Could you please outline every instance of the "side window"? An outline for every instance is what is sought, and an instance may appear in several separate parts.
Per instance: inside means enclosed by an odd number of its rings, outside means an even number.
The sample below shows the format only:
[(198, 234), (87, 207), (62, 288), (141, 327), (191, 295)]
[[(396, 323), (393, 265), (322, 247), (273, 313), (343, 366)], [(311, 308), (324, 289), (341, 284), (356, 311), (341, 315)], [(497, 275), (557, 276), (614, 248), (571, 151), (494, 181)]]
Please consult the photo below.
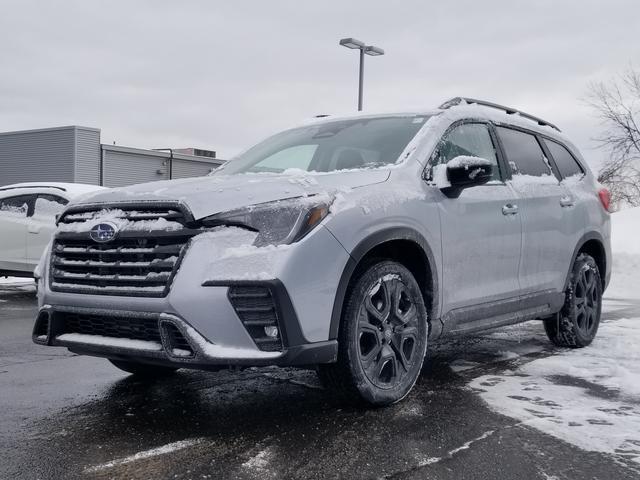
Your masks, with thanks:
[(63, 210), (68, 201), (65, 199), (56, 195), (44, 194), (39, 194), (35, 202), (34, 211), (33, 216), (41, 216), (55, 218), (55, 216)]
[(583, 170), (573, 156), (563, 145), (547, 139), (543, 139), (552, 156), (562, 177), (567, 178), (576, 175), (583, 175), (584, 171)]
[(22, 218), (27, 216), (29, 208), (28, 207), (32, 197), (28, 195), (21, 195), (17, 196), (0, 199), (0, 215)]
[(551, 168), (544, 154), (542, 149), (534, 135), (503, 127), (497, 127), (499, 137), (501, 141), (508, 161), (514, 175), (523, 175), (538, 176), (553, 175)]
[(251, 168), (251, 171), (279, 173), (289, 168), (297, 168), (307, 170), (313, 158), (318, 147), (316, 143), (289, 147), (279, 151), (260, 161)]
[(436, 152), (435, 158), (433, 159), (432, 166), (444, 164), (458, 156), (473, 156), (482, 158), (491, 162), (493, 169), (493, 180), (500, 180), (501, 178), (496, 152), (490, 133), (486, 124), (477, 123), (461, 124), (446, 134), (441, 141)]

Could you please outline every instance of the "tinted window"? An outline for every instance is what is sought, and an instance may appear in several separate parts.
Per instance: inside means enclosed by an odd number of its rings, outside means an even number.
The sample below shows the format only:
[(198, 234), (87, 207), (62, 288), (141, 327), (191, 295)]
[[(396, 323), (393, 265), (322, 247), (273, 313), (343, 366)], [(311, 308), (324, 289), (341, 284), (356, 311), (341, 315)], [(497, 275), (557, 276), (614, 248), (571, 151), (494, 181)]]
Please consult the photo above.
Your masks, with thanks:
[(458, 156), (471, 156), (478, 157), (491, 161), (493, 168), (493, 179), (498, 180), (501, 178), (495, 149), (488, 128), (485, 124), (471, 123), (473, 124), (463, 124), (453, 129), (440, 142), (433, 164), (445, 164), (449, 161)]
[(260, 143), (216, 170), (215, 174), (231, 174), (249, 172), (281, 172), (288, 168), (297, 168), (305, 170), (322, 172), (335, 170), (372, 167), (395, 163), (406, 146), (426, 122), (428, 116), (406, 116), (404, 117), (387, 117), (363, 118), (314, 124), (280, 133)]
[(577, 162), (568, 150), (562, 145), (550, 140), (544, 139), (544, 141), (551, 154), (563, 178), (567, 178), (576, 175), (582, 175), (584, 172)]
[(33, 215), (40, 216), (49, 216), (53, 218), (64, 209), (64, 207), (68, 202), (67, 200), (56, 195), (44, 194), (39, 194), (35, 203)]
[(530, 134), (507, 128), (502, 127), (498, 127), (497, 130), (505, 152), (508, 161), (514, 175), (530, 175), (535, 176), (552, 175), (551, 169), (535, 136)]
[(22, 217), (26, 217), (28, 212), (28, 206), (31, 199), (31, 195), (20, 195), (22, 196), (17, 196), (0, 199), (0, 214), (4, 215), (8, 215)]

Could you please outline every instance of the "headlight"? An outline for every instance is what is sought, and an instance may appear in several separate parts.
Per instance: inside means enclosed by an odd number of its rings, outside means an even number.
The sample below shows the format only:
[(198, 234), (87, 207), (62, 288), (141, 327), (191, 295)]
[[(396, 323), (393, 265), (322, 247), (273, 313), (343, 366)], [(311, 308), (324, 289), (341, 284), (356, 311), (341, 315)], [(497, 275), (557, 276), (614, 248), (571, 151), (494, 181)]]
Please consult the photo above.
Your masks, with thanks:
[(213, 227), (223, 225), (244, 227), (255, 231), (259, 234), (253, 244), (257, 246), (287, 244), (299, 241), (319, 224), (328, 214), (331, 201), (325, 196), (321, 198), (314, 196), (284, 200), (255, 205), (241, 209), (214, 215), (201, 220), (202, 225), (206, 227)]

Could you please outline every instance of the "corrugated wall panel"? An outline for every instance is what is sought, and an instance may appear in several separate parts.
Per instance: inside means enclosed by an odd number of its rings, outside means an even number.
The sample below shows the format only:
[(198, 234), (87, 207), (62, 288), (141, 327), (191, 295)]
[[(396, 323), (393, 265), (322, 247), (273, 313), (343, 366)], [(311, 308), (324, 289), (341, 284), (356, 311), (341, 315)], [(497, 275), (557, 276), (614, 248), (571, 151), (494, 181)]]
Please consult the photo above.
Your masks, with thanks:
[(37, 181), (52, 182), (73, 182), (75, 133), (75, 127), (63, 127), (61, 128), (4, 133), (0, 133), (0, 185), (4, 185), (21, 182)]
[[(159, 180), (163, 180), (168, 179), (168, 173), (167, 162), (165, 158), (154, 155), (148, 155), (110, 150), (103, 145), (104, 150), (103, 185), (109, 187), (116, 187)], [(160, 174), (156, 173), (159, 171), (163, 172)]]
[(209, 173), (219, 165), (202, 161), (181, 159), (174, 158), (173, 162), (172, 175), (173, 179), (201, 176), (207, 175)]
[(100, 184), (99, 171), (101, 150), (100, 141), (100, 130), (78, 127), (77, 126), (76, 133), (75, 170), (75, 182), (91, 184)]

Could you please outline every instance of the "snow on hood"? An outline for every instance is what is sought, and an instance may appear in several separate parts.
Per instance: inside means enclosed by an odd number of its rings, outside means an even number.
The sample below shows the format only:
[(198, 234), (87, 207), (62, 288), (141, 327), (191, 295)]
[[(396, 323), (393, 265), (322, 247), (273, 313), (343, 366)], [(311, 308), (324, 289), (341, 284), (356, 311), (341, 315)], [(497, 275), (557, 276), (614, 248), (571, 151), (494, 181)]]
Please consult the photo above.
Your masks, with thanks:
[(92, 195), (83, 197), (81, 202), (72, 202), (72, 204), (117, 203), (144, 201), (178, 201), (186, 205), (191, 211), (195, 219), (255, 204), (322, 193), (326, 193), (384, 182), (388, 179), (391, 171), (387, 168), (379, 168), (320, 173), (311, 173), (300, 170), (288, 170), (281, 174), (253, 173), (230, 175), (215, 175), (176, 180), (159, 181), (100, 191)]

